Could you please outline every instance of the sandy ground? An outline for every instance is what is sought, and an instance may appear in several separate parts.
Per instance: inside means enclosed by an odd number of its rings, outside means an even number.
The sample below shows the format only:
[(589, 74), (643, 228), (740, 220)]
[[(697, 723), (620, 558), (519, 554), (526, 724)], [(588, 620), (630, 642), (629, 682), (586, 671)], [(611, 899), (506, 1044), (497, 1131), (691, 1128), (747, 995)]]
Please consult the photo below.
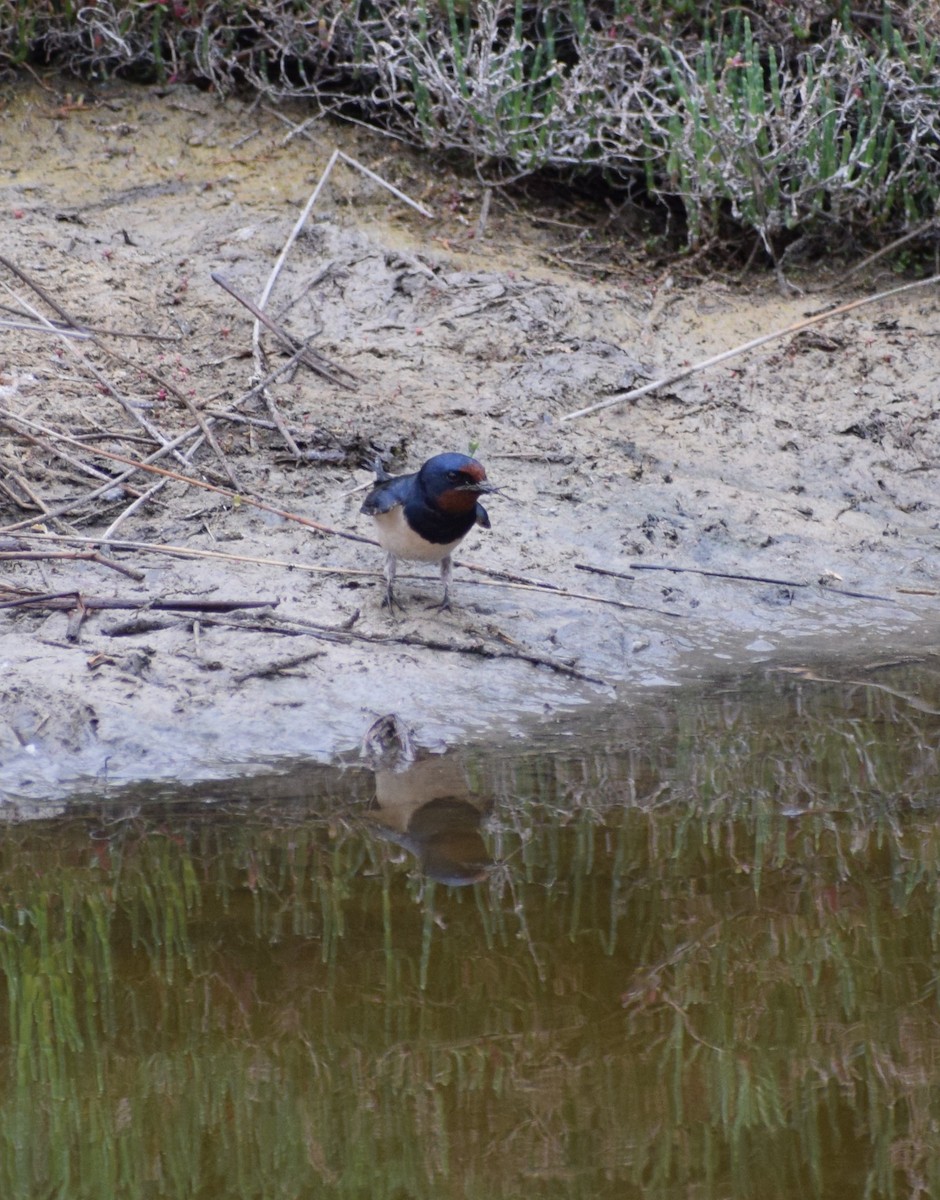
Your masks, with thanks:
[[(400, 588), (408, 611), (395, 621), (382, 610), (379, 549), (326, 535), (232, 497), (170, 480), (120, 523), (108, 552), (139, 579), (90, 561), (4, 559), (3, 587), (134, 601), (271, 602), (262, 612), (88, 611), (79, 627), (72, 612), (19, 606), (0, 609), (0, 793), (10, 805), (61, 794), (78, 783), (221, 776), (303, 754), (324, 760), (355, 745), (376, 715), (394, 711), (429, 744), (522, 735), (583, 705), (627, 702), (658, 686), (822, 654), (937, 651), (939, 407), (937, 375), (938, 295), (928, 288), (832, 320), (643, 399), (565, 424), (563, 414), (859, 295), (846, 289), (782, 298), (775, 283), (657, 269), (643, 259), (634, 233), (605, 221), (603, 208), (494, 200), (483, 239), (474, 236), (482, 192), (475, 181), (423, 163), (387, 140), (318, 123), (296, 138), (277, 114), (189, 91), (114, 90), (77, 104), (32, 87), (12, 92), (0, 117), (0, 251), (76, 320), (108, 331), (97, 344), (19, 330), (0, 330), (0, 412), (34, 422), (0, 427), (0, 551), (78, 549), (38, 539), (37, 533), (99, 537), (157, 477), (140, 475), (85, 504), (80, 499), (122, 469), (92, 449), (140, 457), (195, 424), (188, 403), (204, 413), (235, 412), (253, 423), (214, 418), (218, 448), (162, 464), (254, 498), (344, 531), (372, 535), (358, 508), (376, 454), (400, 472), (443, 450), (474, 451), (506, 493), (489, 504), (493, 529), (470, 534), (458, 558), (563, 590), (528, 589), (458, 567), (453, 613), (428, 610), (441, 593), (434, 568), (418, 570)], [(337, 144), (431, 210), (427, 220), (357, 171), (337, 166), (280, 271), (267, 311), (353, 379), (346, 389), (301, 366), (268, 389), (303, 458), (291, 454), (262, 398), (242, 399), (256, 381), (251, 315), (209, 277), (218, 272), (240, 293), (256, 300)], [(2, 267), (1, 318), (23, 320), (24, 300), (51, 320), (57, 313), (21, 278)], [(273, 561), (178, 557), (120, 545), (120, 539)], [(745, 575), (783, 582), (753, 582), (630, 568), (633, 564)], [(262, 335), (269, 371), (285, 362), (274, 336)], [(325, 642), (296, 623), (306, 621), (339, 631)], [(583, 565), (623, 572), (629, 580), (587, 573)]]

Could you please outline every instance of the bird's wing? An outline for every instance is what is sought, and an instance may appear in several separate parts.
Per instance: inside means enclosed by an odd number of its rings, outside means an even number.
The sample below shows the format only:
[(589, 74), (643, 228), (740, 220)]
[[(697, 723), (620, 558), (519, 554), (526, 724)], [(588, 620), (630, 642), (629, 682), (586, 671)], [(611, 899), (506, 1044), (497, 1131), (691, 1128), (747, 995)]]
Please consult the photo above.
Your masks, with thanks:
[(409, 496), (414, 475), (407, 475), (394, 477), (378, 482), (371, 492), (367, 495), (361, 507), (360, 512), (367, 515), (374, 516), (389, 512), (394, 508), (405, 503)]
[(476, 506), (475, 521), (476, 525), (487, 529), (491, 528), (491, 523), (486, 509), (478, 502)]

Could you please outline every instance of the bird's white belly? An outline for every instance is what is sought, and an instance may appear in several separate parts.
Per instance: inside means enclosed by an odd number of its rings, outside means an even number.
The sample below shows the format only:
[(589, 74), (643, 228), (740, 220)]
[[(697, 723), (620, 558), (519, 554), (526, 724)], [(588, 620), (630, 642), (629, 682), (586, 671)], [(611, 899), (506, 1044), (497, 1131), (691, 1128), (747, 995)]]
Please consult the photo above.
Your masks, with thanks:
[(404, 560), (422, 562), (439, 562), (453, 551), (463, 538), (459, 538), (447, 544), (435, 544), (426, 542), (415, 533), (406, 522), (402, 506), (398, 505), (389, 511), (374, 515), (377, 537), (382, 547), (387, 551)]

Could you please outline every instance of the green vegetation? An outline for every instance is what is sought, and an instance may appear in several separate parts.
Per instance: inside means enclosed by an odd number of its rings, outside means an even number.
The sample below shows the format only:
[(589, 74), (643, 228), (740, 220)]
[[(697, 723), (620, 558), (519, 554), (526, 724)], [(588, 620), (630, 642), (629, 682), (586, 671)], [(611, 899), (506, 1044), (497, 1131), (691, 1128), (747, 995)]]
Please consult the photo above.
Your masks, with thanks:
[(0, 975), (0, 1193), (9, 1200), (154, 1196), (221, 1197), (547, 1197), (882, 1198), (938, 1194), (936, 1036), (940, 918), (938, 680), (893, 669), (864, 684), (782, 681), (772, 690), (731, 680), (713, 697), (685, 693), (647, 721), (619, 713), (608, 730), (576, 730), (567, 753), (503, 752), (465, 762), (475, 791), (496, 801), (486, 837), (500, 865), (488, 883), (455, 891), (422, 879), (396, 848), (370, 831), (368, 773), (313, 772), (240, 784), (213, 806), (197, 793), (171, 803), (137, 794), (76, 807), (74, 817), (7, 828), (0, 847)]
[(801, 237), (828, 246), (880, 241), (922, 227), (933, 237), (940, 176), (940, 25), (934, 5), (889, 3), (867, 12), (842, 3), (699, 5), (677, 0), (475, 0), (419, 0), (418, 4), (345, 2), (162, 0), (136, 5), (0, 0), (0, 57), (12, 65), (49, 62), (98, 79), (120, 75), (160, 81), (200, 81), (221, 91), (244, 86), (276, 98), (309, 97), (323, 110), (366, 121), (426, 149), (460, 153), (490, 180), (510, 180), (541, 172), (570, 181), (590, 177), (680, 218), (690, 244), (750, 231), (772, 259)]

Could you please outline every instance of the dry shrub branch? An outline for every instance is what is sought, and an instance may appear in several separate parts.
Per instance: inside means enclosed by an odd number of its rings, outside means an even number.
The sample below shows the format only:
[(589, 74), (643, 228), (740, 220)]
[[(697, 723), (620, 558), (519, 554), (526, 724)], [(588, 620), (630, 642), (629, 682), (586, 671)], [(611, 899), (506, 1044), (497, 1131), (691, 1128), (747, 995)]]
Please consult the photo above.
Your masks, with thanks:
[(110, 0), (87, 5), (0, 2), (0, 54), (10, 62), (55, 61), (84, 74), (204, 81), (219, 91), (246, 86), (272, 98), (310, 97), (321, 110), (373, 124), (416, 146), (468, 156), (485, 177), (505, 181), (544, 171), (569, 180), (588, 175), (679, 215), (693, 245), (730, 229), (752, 231), (773, 258), (798, 237), (812, 234), (831, 244), (848, 236), (878, 243), (924, 225), (932, 236), (940, 181), (940, 21), (929, 4), (890, 4), (877, 14), (856, 11), (843, 4), (758, 2), (748, 8), (649, 0), (546, 0), (406, 1), (358, 5), (336, 0), (314, 6), (274, 0), (253, 4), (189, 0), (129, 6)]

